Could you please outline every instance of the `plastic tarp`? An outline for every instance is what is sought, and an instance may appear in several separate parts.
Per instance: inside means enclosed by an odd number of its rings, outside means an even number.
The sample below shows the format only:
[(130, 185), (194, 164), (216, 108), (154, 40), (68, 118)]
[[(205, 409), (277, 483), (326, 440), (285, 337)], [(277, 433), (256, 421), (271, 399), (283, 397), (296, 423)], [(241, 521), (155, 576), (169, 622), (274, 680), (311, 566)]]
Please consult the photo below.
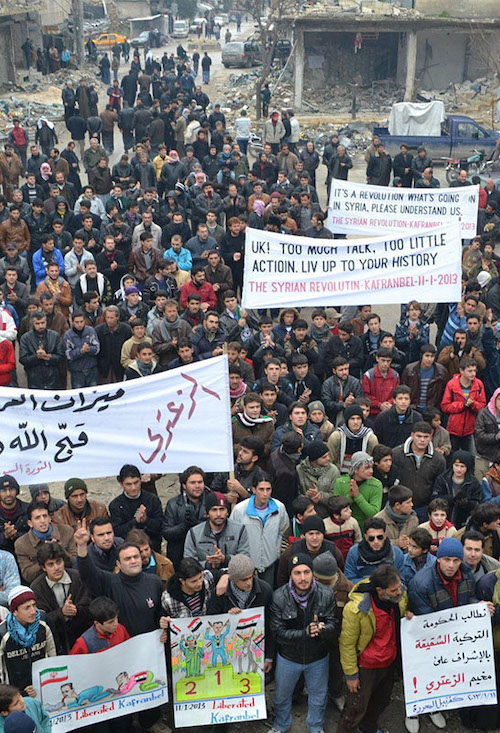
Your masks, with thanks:
[(399, 136), (414, 136), (418, 135), (429, 136), (441, 136), (441, 125), (445, 119), (445, 110), (443, 101), (433, 101), (428, 103), (413, 103), (407, 102), (397, 103), (393, 105), (390, 115), (388, 128), (390, 135)]

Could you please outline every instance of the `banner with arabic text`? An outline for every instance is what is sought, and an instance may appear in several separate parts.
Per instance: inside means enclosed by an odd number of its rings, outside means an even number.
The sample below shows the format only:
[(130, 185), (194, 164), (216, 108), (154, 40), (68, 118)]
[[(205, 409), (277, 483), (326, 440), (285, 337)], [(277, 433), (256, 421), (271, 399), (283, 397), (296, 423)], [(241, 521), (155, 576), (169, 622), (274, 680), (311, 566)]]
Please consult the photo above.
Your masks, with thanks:
[(233, 458), (227, 356), (219, 356), (159, 374), (119, 383), (76, 390), (46, 391), (0, 387), (0, 422), (2, 426), (0, 437), (1, 474), (13, 474), (21, 484), (66, 480), (73, 475), (83, 478), (114, 476), (124, 463), (135, 464), (142, 473), (177, 473), (194, 463), (209, 471), (227, 471), (233, 469)]
[(401, 620), (401, 635), (406, 715), (410, 716), (452, 709), (497, 704), (497, 696), (491, 618), (486, 603), (477, 603)]
[(444, 226), (451, 222), (458, 222), (460, 226), (460, 237), (469, 239), (476, 235), (479, 194), (479, 186), (468, 186), (444, 189), (440, 188), (403, 188), (371, 185), (332, 179), (326, 226), (333, 232), (354, 235), (374, 235), (420, 232), (436, 227)]
[(51, 730), (55, 733), (78, 730), (111, 719), (160, 706), (168, 701), (168, 686), (164, 645), (160, 642), (161, 630), (145, 633), (97, 654), (81, 654), (50, 657), (38, 661), (33, 664), (33, 685), (37, 693), (37, 697), (50, 716)]
[(173, 700), (175, 726), (179, 728), (245, 722), (266, 718), (264, 670), (265, 653), (264, 608), (259, 607), (245, 610), (238, 614), (234, 614), (172, 619), (170, 625)]

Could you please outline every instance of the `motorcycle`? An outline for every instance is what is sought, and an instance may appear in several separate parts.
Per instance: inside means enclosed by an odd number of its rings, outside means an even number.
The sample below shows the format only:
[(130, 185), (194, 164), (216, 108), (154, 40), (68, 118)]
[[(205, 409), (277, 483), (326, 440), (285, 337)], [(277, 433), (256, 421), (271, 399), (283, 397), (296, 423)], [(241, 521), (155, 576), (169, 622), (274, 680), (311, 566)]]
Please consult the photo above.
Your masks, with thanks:
[(493, 166), (493, 161), (486, 159), (486, 153), (484, 149), (480, 150), (474, 149), (472, 155), (466, 158), (457, 159), (453, 158), (445, 158), (446, 162), (445, 171), (446, 169), (446, 179), (448, 183), (452, 183), (453, 181), (457, 180), (460, 170), (466, 170), (470, 176), (478, 175), (484, 173), (489, 176)]

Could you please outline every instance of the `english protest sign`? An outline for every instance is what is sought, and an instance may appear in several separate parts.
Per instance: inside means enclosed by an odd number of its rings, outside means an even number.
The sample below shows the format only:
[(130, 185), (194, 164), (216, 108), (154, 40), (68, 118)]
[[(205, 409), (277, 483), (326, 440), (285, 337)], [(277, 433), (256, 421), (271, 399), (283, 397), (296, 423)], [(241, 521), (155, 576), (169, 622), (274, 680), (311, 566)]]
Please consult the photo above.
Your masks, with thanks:
[(242, 304), (244, 308), (265, 308), (295, 306), (323, 307), (328, 305), (399, 304), (415, 299), (427, 302), (458, 302), (461, 295), (461, 243), (458, 223), (452, 222), (445, 226), (425, 232), (373, 238), (328, 240), (303, 237), (251, 229), (246, 229), (244, 273)]
[(327, 219), (327, 226), (332, 232), (356, 235), (364, 235), (420, 232), (430, 228), (444, 226), (450, 222), (459, 221), (461, 238), (472, 238), (476, 233), (479, 192), (479, 186), (470, 186), (444, 189), (400, 188), (369, 185), (334, 179), (331, 186)]

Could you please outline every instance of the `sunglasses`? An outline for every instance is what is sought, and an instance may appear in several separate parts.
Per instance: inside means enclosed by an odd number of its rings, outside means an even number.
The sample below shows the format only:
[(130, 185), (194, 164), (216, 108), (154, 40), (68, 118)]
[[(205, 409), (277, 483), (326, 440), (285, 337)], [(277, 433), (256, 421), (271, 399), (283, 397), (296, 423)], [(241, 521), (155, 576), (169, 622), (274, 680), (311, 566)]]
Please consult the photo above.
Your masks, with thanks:
[(370, 543), (375, 541), (376, 540), (383, 540), (385, 536), (383, 535), (385, 534), (377, 534), (379, 535), (374, 535), (367, 537), (367, 541), (370, 542)]

